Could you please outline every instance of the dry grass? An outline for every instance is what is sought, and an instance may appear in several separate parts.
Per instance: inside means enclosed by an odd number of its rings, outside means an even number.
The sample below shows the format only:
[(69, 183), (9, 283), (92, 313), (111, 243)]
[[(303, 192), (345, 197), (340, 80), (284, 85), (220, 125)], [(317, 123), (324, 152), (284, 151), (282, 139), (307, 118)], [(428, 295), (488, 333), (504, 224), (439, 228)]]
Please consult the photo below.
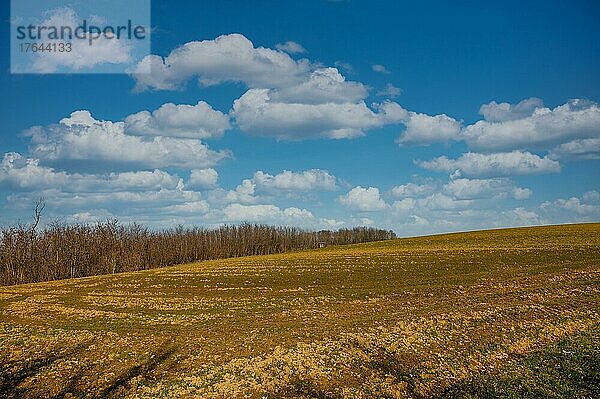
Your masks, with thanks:
[[(598, 335), (600, 323), (600, 223), (453, 234), (329, 248), (285, 254), (218, 260), (139, 272), (6, 287), (0, 287), (0, 396), (33, 398), (40, 397), (223, 398), (310, 398), (390, 398), (442, 396), (483, 397), (523, 374), (526, 366), (553, 356), (552, 348), (562, 342), (571, 342), (574, 354), (587, 353), (580, 358), (600, 363)], [(515, 396), (547, 396), (546, 392), (589, 394), (598, 381), (586, 374), (587, 383), (577, 385), (560, 378), (548, 388), (535, 378), (536, 372), (528, 369), (531, 377), (517, 385)], [(577, 370), (578, 356), (567, 363)]]

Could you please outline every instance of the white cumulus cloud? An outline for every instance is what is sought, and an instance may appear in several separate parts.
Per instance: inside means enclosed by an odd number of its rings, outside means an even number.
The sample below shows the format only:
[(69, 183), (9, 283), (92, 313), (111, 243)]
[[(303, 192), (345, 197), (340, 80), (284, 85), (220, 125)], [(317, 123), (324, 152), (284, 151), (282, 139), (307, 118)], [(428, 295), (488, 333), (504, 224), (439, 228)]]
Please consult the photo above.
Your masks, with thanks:
[(398, 143), (404, 145), (419, 145), (428, 144), (436, 142), (445, 142), (458, 139), (461, 128), (460, 122), (444, 114), (432, 116), (420, 113), (410, 112), (407, 119), (404, 122), (406, 129), (398, 140)]
[(336, 178), (327, 171), (318, 169), (312, 169), (300, 172), (294, 172), (286, 170), (276, 175), (271, 175), (262, 171), (257, 171), (253, 177), (253, 181), (260, 187), (270, 190), (301, 191), (308, 191), (317, 190), (332, 191), (336, 189)]
[(196, 105), (192, 105), (167, 103), (152, 112), (147, 111), (143, 111), (130, 115), (125, 118), (125, 133), (135, 135), (166, 136), (175, 137), (204, 139), (221, 137), (226, 129), (230, 129), (229, 117), (221, 112), (213, 109), (210, 105), (203, 101), (199, 101)]
[(484, 111), (484, 115), (492, 120), (482, 120), (464, 128), (460, 136), (466, 141), (470, 148), (488, 151), (519, 149), (543, 149), (556, 145), (574, 140), (600, 137), (600, 108), (597, 103), (579, 99), (575, 99), (552, 109), (541, 107), (534, 101), (523, 106), (524, 110), (507, 109), (505, 113), (498, 111), (498, 104)]
[(359, 82), (347, 81), (343, 75), (335, 68), (328, 67), (314, 70), (307, 79), (297, 84), (270, 90), (269, 94), (272, 101), (283, 103), (314, 104), (339, 103), (354, 103), (362, 101), (369, 94), (366, 86)]
[[(109, 39), (102, 35), (90, 45), (88, 39), (80, 39), (68, 41), (71, 46), (71, 51), (66, 52), (48, 51), (37, 51), (32, 66), (34, 70), (41, 73), (50, 73), (55, 72), (62, 67), (75, 71), (92, 68), (101, 64), (123, 64), (128, 65), (134, 61), (132, 55), (133, 46), (126, 40), (114, 38)], [(48, 18), (39, 24), (39, 26), (70, 27), (74, 31), (83, 21), (71, 7), (64, 7), (48, 12)], [(45, 44), (49, 40), (45, 35), (41, 40), (46, 39)]]
[(510, 180), (505, 178), (485, 179), (472, 179), (460, 178), (451, 181), (444, 185), (443, 189), (444, 193), (448, 194), (457, 199), (475, 199), (490, 198), (501, 199), (510, 196), (519, 200), (526, 199), (531, 196), (531, 190), (514, 186)]
[(420, 167), (434, 171), (450, 173), (453, 178), (462, 177), (495, 177), (517, 175), (523, 175), (547, 173), (555, 173), (560, 171), (560, 165), (557, 161), (550, 159), (546, 156), (542, 157), (528, 152), (516, 151), (511, 152), (484, 154), (470, 152), (463, 154), (457, 159), (450, 159), (445, 156), (442, 156), (429, 161), (422, 161), (416, 162)]
[(294, 222), (315, 218), (309, 210), (292, 207), (282, 209), (275, 205), (270, 204), (244, 205), (235, 203), (227, 206), (223, 210), (226, 220), (231, 221), (264, 222), (287, 223), (298, 224)]
[(587, 192), (582, 197), (573, 197), (566, 199), (559, 199), (552, 201), (546, 201), (540, 205), (540, 212), (541, 212), (555, 222), (580, 222), (593, 221), (597, 222), (600, 218), (600, 193), (595, 190)]
[(5, 154), (0, 165), (0, 185), (6, 185), (24, 190), (39, 190), (52, 189), (70, 193), (91, 192), (138, 191), (146, 190), (175, 189), (182, 184), (180, 178), (160, 170), (146, 171), (115, 172), (100, 174), (92, 174), (70, 173), (63, 171), (58, 171), (51, 167), (41, 165), (38, 159), (24, 157), (18, 153), (11, 152)]
[(51, 162), (70, 161), (92, 161), (114, 165), (128, 165), (149, 168), (176, 167), (187, 168), (204, 168), (212, 166), (230, 155), (227, 151), (213, 151), (205, 144), (197, 140), (158, 136), (149, 138), (126, 134), (124, 122), (101, 121), (93, 118), (88, 110), (73, 112), (70, 117), (62, 119), (58, 124), (42, 127), (35, 127), (30, 129), (25, 133), (31, 137), (30, 151), (33, 156), (38, 159)]
[(233, 113), (237, 124), (242, 131), (258, 135), (290, 140), (296, 140), (319, 137), (336, 139), (357, 137), (364, 135), (366, 130), (382, 126), (388, 123), (397, 123), (397, 108), (385, 103), (380, 106), (376, 113), (362, 101), (354, 103), (336, 103), (332, 102), (317, 104), (279, 102), (272, 100), (270, 89), (251, 89), (234, 102)]
[(420, 197), (429, 195), (433, 193), (437, 188), (432, 184), (423, 184), (407, 183), (407, 184), (396, 186), (392, 188), (392, 194), (397, 197)]
[(600, 159), (600, 138), (591, 138), (589, 139), (580, 139), (561, 144), (552, 149), (549, 153), (549, 157), (553, 159)]
[(380, 195), (379, 189), (375, 187), (364, 188), (360, 186), (352, 188), (347, 194), (339, 197), (339, 202), (350, 209), (358, 211), (379, 211), (387, 208), (388, 206)]
[(242, 82), (251, 87), (279, 87), (301, 82), (310, 70), (309, 63), (305, 60), (295, 61), (289, 55), (282, 51), (261, 47), (255, 47), (253, 43), (241, 34), (230, 34), (220, 36), (213, 40), (195, 41), (187, 43), (175, 49), (165, 58), (155, 55), (146, 56), (137, 66), (137, 70), (142, 71), (150, 70), (150, 73), (133, 73), (138, 90), (150, 89), (163, 90), (173, 90), (179, 88), (189, 79), (196, 78), (201, 85), (213, 85), (224, 82)]
[(191, 188), (208, 188), (213, 187), (217, 184), (218, 178), (218, 172), (212, 168), (205, 169), (194, 169), (190, 171), (190, 177), (187, 185)]
[(480, 107), (480, 114), (483, 115), (485, 120), (489, 122), (502, 122), (525, 118), (531, 116), (535, 110), (544, 106), (542, 99), (532, 97), (516, 104), (512, 104), (504, 102), (500, 103), (493, 101)]

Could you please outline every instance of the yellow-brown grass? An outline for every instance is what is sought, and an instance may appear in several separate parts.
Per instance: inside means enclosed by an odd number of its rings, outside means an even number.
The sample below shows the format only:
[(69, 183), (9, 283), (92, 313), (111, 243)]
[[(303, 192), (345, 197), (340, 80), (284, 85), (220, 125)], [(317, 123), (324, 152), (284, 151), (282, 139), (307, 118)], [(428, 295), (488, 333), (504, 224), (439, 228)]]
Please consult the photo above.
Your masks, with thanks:
[(509, 365), (565, 339), (587, 331), (597, 331), (600, 320), (600, 223), (486, 231), (404, 239), (276, 255), (247, 257), (197, 263), (154, 270), (0, 288), (0, 397), (83, 397), (180, 398), (295, 397), (394, 398), (444, 396), (466, 381), (506, 369)]

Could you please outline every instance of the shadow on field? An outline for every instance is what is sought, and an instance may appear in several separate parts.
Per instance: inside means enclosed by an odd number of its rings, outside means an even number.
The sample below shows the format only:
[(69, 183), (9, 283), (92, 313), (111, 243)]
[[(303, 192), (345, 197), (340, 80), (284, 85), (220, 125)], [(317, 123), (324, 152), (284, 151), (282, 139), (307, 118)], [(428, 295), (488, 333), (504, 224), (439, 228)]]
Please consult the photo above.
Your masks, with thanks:
[(45, 354), (45, 356), (40, 356), (36, 358), (29, 359), (28, 361), (11, 362), (5, 359), (0, 360), (3, 365), (0, 371), (0, 397), (10, 399), (24, 397), (24, 389), (19, 388), (19, 385), (27, 379), (36, 375), (43, 369), (51, 366), (58, 361), (69, 358), (84, 349), (88, 347), (88, 344), (81, 344), (75, 347), (65, 349), (61, 348), (56, 351)]
[(131, 382), (136, 378), (141, 377), (141, 379), (147, 378), (149, 374), (158, 368), (158, 366), (165, 362), (175, 351), (175, 346), (164, 346), (148, 358), (145, 362), (127, 369), (118, 376), (105, 388), (101, 392), (98, 397), (101, 398), (120, 397), (124, 392), (121, 391), (127, 391)]
[(91, 343), (78, 345), (72, 348), (55, 350), (37, 358), (24, 362), (13, 363), (0, 359), (2, 366), (0, 370), (0, 398), (12, 399), (42, 397), (50, 399), (57, 399), (73, 397), (104, 398), (114, 398), (122, 396), (139, 381), (144, 380), (171, 356), (177, 349), (172, 345), (164, 345), (143, 361), (125, 368), (118, 371), (116, 376), (109, 381), (107, 385), (99, 388), (91, 389), (85, 383), (93, 380), (84, 378), (86, 373), (94, 372), (83, 364), (71, 372), (69, 376), (61, 376), (61, 386), (49, 386), (45, 379), (43, 383), (36, 380), (39, 375), (47, 371), (52, 372), (53, 366), (61, 361), (79, 358), (84, 351)]

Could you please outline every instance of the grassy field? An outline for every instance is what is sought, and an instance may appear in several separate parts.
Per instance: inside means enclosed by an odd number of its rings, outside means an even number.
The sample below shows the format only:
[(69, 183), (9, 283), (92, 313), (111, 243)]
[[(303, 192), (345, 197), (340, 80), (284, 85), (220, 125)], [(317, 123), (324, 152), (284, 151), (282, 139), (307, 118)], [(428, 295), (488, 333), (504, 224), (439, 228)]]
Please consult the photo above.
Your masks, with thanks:
[(188, 398), (280, 398), (529, 397), (600, 397), (600, 223), (460, 233), (328, 248), (278, 255), (235, 258), (145, 271), (0, 288), (0, 397), (51, 398), (73, 397)]

